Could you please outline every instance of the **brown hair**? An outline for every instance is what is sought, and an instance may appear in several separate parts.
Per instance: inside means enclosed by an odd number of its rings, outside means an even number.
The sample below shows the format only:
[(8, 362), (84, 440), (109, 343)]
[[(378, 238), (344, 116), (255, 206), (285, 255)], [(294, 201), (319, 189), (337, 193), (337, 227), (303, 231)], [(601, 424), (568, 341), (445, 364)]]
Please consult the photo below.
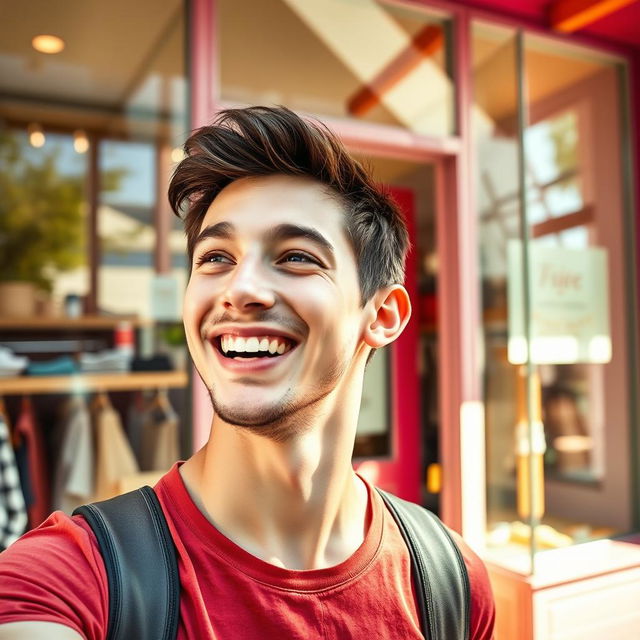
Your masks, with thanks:
[(341, 143), (322, 123), (306, 121), (285, 107), (254, 106), (240, 109), (230, 109), (220, 112), (212, 124), (195, 130), (184, 145), (186, 156), (177, 166), (169, 187), (169, 200), (173, 210), (180, 218), (184, 207), (184, 221), (190, 259), (203, 219), (211, 203), (224, 187), (237, 179), (280, 174), (312, 178), (326, 186), (331, 194), (339, 199), (345, 210), (345, 225), (356, 255), (362, 300), (366, 302), (380, 287), (403, 282), (405, 260), (409, 244), (408, 233), (403, 219), (391, 197), (380, 188), (359, 162), (351, 158)]

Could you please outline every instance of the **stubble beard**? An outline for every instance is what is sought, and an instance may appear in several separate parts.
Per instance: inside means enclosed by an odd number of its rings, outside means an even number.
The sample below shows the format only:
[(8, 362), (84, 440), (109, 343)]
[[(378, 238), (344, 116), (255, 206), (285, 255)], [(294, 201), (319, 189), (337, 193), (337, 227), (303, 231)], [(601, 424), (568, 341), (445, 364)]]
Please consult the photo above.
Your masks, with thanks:
[(225, 404), (217, 399), (212, 388), (207, 387), (214, 412), (222, 421), (242, 431), (262, 436), (276, 442), (285, 442), (310, 430), (313, 426), (321, 401), (334, 391), (345, 373), (347, 366), (346, 359), (335, 363), (316, 384), (315, 392), (304, 397), (296, 398), (296, 388), (289, 388), (281, 399), (269, 406), (233, 405)]

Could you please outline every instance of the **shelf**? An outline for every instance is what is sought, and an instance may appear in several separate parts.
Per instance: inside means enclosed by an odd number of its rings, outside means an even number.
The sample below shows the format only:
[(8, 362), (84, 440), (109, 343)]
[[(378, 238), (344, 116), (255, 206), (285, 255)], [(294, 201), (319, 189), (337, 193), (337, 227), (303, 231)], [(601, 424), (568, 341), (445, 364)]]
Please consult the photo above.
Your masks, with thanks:
[(136, 327), (151, 325), (151, 320), (134, 316), (111, 316), (89, 315), (76, 318), (62, 317), (31, 316), (19, 317), (0, 317), (0, 330), (28, 331), (41, 330), (66, 331), (79, 330), (102, 330), (115, 329), (120, 322), (127, 322)]
[(186, 371), (162, 371), (160, 372), (102, 373), (82, 373), (65, 376), (25, 376), (0, 378), (0, 395), (8, 395), (55, 394), (59, 393), (107, 391), (124, 391), (163, 388), (182, 388), (188, 385), (188, 375)]

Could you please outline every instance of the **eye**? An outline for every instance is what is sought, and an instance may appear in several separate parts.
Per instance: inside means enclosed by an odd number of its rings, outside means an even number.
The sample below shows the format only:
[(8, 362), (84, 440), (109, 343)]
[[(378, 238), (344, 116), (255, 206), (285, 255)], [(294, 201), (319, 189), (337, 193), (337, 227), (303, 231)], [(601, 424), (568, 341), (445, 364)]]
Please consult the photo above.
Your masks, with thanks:
[(198, 258), (196, 263), (198, 267), (207, 264), (232, 264), (232, 260), (226, 255), (222, 253), (218, 252), (208, 252), (199, 257)]
[(303, 263), (314, 264), (319, 266), (323, 266), (318, 260), (309, 254), (303, 252), (297, 251), (293, 251), (286, 254), (280, 259), (279, 263)]

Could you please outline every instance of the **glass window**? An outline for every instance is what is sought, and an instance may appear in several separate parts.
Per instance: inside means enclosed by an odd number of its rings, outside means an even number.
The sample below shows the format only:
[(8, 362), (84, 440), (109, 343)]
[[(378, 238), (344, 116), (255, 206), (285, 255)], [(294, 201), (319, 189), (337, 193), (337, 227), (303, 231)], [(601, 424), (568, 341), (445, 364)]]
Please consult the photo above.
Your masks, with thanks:
[[(75, 374), (54, 381), (42, 376), (42, 386), (33, 391), (36, 413), (45, 412), (47, 425), (57, 422), (54, 409), (73, 391), (81, 390), (91, 397), (95, 380), (88, 373), (115, 374), (100, 381), (123, 418), (150, 399), (140, 397), (150, 382), (144, 371), (153, 369), (152, 380), (165, 383), (177, 414), (184, 420), (188, 415), (188, 377), (185, 372), (184, 337), (178, 322), (187, 270), (182, 226), (167, 207), (167, 188), (173, 166), (181, 156), (179, 148), (189, 130), (185, 47), (186, 5), (182, 0), (156, 0), (68, 3), (35, 2), (3, 4), (0, 25), (0, 288), (11, 284), (11, 294), (0, 293), (0, 343), (35, 362), (63, 358), (51, 370)], [(180, 430), (182, 453), (189, 450), (190, 428)], [(52, 433), (45, 434), (52, 461), (56, 456)], [(130, 340), (139, 361), (131, 362)], [(26, 389), (18, 374), (14, 388)], [(43, 39), (52, 47), (45, 51), (39, 44)], [(20, 309), (8, 308), (6, 303), (21, 303)]]
[[(188, 130), (184, 45), (184, 6), (179, 0), (165, 0), (156, 3), (142, 2), (134, 8), (123, 2), (111, 2), (107, 8), (85, 7), (80, 20), (71, 4), (63, 10), (39, 1), (28, 16), (20, 4), (5, 7), (0, 53), (0, 119), (3, 155), (20, 154), (24, 179), (46, 166), (49, 182), (40, 182), (40, 190), (49, 189), (42, 201), (58, 203), (41, 221), (49, 224), (48, 236), (64, 227), (70, 241), (66, 248), (40, 252), (38, 268), (44, 286), (52, 291), (52, 304), (59, 309), (68, 293), (82, 297), (88, 310), (135, 314), (146, 318), (151, 316), (151, 283), (159, 263), (156, 254), (173, 252), (178, 291), (184, 282), (186, 259), (176, 256), (184, 246), (178, 220), (164, 222), (174, 230), (168, 234), (168, 246), (159, 246), (155, 230), (161, 219), (172, 216), (165, 203), (172, 161), (159, 161), (182, 143)], [(60, 39), (61, 51), (50, 54), (36, 50), (31, 39), (49, 31)], [(30, 193), (14, 194), (36, 214), (33, 185), (24, 187)], [(6, 164), (0, 170), (17, 187), (18, 181)], [(72, 222), (68, 210), (73, 196), (75, 211)], [(181, 295), (175, 309), (179, 316)], [(95, 247), (90, 234), (97, 233)]]
[(77, 291), (87, 292), (89, 284), (86, 249), (87, 209), (85, 190), (87, 163), (86, 154), (74, 150), (74, 138), (70, 133), (44, 132), (41, 127), (33, 127), (29, 130), (10, 126), (0, 132), (0, 280), (23, 280), (32, 282), (43, 290), (43, 295), (59, 301), (67, 294)]
[(263, 0), (259, 2), (239, 3), (232, 0), (218, 0), (221, 99), (226, 102), (245, 104), (283, 104), (295, 110), (402, 127), (421, 134), (446, 135), (454, 133), (453, 114), (453, 92), (449, 56), (448, 20), (439, 14), (371, 0), (326, 0), (320, 3), (303, 0)]
[[(616, 284), (625, 281), (625, 212), (621, 146), (622, 68), (618, 60), (529, 34), (522, 38), (522, 67), (517, 66), (518, 34), (513, 30), (476, 23), (473, 29), (474, 83), (474, 131), (477, 143), (477, 183), (482, 278), (485, 363), (484, 378), (487, 444), (488, 546), (501, 559), (509, 558), (517, 568), (526, 567), (529, 552), (627, 532), (633, 527), (632, 490), (630, 476), (631, 411), (630, 368), (626, 318), (634, 293)], [(527, 104), (518, 104), (517, 86), (522, 80)]]
[(149, 282), (154, 270), (154, 249), (156, 242), (156, 234), (154, 226), (154, 208), (156, 196), (155, 173), (155, 147), (150, 143), (115, 140), (103, 140), (100, 146), (100, 206), (98, 212), (98, 233), (100, 253), (98, 308), (114, 313), (128, 313), (148, 316), (150, 307), (150, 289)]

